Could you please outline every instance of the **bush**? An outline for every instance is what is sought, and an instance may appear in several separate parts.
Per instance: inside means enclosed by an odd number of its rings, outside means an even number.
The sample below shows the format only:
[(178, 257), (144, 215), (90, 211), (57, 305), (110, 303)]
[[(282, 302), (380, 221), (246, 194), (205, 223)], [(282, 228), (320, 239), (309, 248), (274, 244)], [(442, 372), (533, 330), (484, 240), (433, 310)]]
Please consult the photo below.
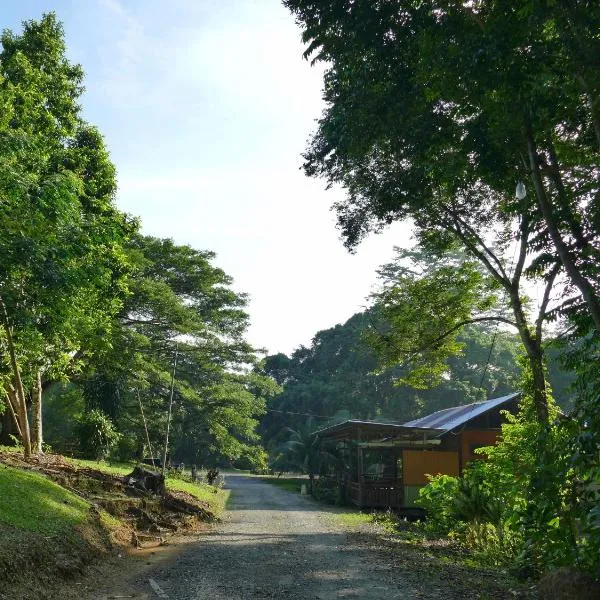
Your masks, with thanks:
[(107, 458), (111, 450), (119, 440), (121, 436), (117, 431), (109, 417), (102, 411), (95, 409), (83, 414), (80, 418), (78, 422), (77, 432), (79, 437), (80, 447), (83, 457), (94, 460), (101, 460)]
[(129, 462), (135, 459), (139, 448), (137, 440), (133, 437), (125, 435), (119, 435), (117, 442), (111, 446), (110, 453), (110, 460), (116, 462)]
[(502, 566), (513, 565), (523, 546), (523, 537), (505, 522), (494, 525), (493, 523), (473, 521), (467, 524), (461, 534), (462, 541), (473, 554), (480, 564), (488, 566)]
[(459, 484), (458, 478), (447, 475), (438, 475), (434, 476), (428, 476), (430, 480), (429, 484), (421, 488), (416, 504), (425, 509), (427, 516), (427, 528), (438, 533), (446, 534), (453, 530), (457, 523), (455, 501), (458, 490)]
[(219, 476), (219, 471), (216, 469), (208, 469), (207, 473), (206, 474), (206, 480), (209, 485), (214, 485), (216, 481)]
[(471, 462), (460, 479), (446, 476), (434, 477), (421, 491), (418, 503), (428, 511), (428, 530), (445, 534), (453, 532), (480, 563), (487, 565), (506, 565), (518, 567), (521, 574), (539, 574), (548, 569), (573, 564), (593, 571), (597, 561), (593, 536), (583, 532), (579, 508), (580, 497), (572, 466), (573, 452), (569, 445), (570, 430), (575, 426), (573, 421), (559, 417), (555, 405), (550, 404), (551, 425), (539, 425), (534, 415), (531, 397), (525, 393), (518, 416), (506, 415), (507, 423), (502, 426), (502, 437), (497, 445), (483, 449), (488, 460)]
[(491, 483), (488, 476), (488, 470), (485, 463), (481, 461), (474, 461), (465, 469), (461, 478), (459, 477), (454, 503), (455, 516), (457, 520), (467, 522), (490, 523), (496, 525), (501, 523), (505, 504), (499, 499), (498, 492)]

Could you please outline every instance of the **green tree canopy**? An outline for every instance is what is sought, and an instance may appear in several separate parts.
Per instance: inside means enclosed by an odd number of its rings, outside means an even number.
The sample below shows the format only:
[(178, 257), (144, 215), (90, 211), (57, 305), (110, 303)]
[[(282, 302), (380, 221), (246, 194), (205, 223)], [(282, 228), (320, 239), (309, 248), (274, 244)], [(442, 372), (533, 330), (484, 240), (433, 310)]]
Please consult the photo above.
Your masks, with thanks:
[[(303, 26), (308, 56), (327, 62), (324, 94), (327, 106), (305, 156), (307, 174), (325, 177), (332, 184), (342, 184), (348, 195), (335, 206), (346, 243), (352, 248), (365, 234), (394, 220), (412, 218), (422, 244), (443, 250), (459, 242), (472, 258), (479, 260), (506, 292), (536, 379), (535, 400), (540, 420), (548, 419), (540, 329), (524, 309), (521, 275), (544, 279), (550, 292), (557, 280), (567, 287), (565, 310), (585, 308), (600, 328), (597, 269), (598, 253), (597, 116), (598, 78), (590, 50), (599, 46), (586, 18), (597, 24), (600, 12), (584, 1), (571, 9), (563, 3), (489, 2), (484, 3), (339, 0), (323, 3), (306, 0), (285, 1)], [(531, 181), (531, 193), (515, 199), (512, 192), (520, 179)], [(572, 30), (581, 30), (586, 51), (571, 41)], [(511, 269), (511, 244), (520, 245)]]
[(457, 331), (456, 344), (460, 345), (460, 351), (445, 358), (443, 373), (436, 384), (426, 389), (419, 389), (407, 384), (412, 367), (411, 362), (382, 367), (378, 354), (367, 342), (375, 327), (382, 327), (381, 317), (370, 310), (353, 316), (345, 323), (317, 333), (310, 347), (300, 347), (289, 357), (282, 354), (267, 356), (264, 369), (284, 388), (267, 404), (268, 411), (260, 423), (265, 442), (273, 453), (287, 439), (286, 428), (301, 430), (311, 414), (316, 427), (320, 428), (349, 418), (404, 422), (447, 407), (479, 401), (515, 391), (520, 371), (516, 360), (519, 350), (518, 341), (513, 334), (486, 323), (473, 324)]
[(261, 373), (258, 352), (244, 340), (248, 320), (245, 295), (233, 291), (231, 278), (213, 264), (214, 253), (175, 244), (172, 240), (137, 236), (129, 246), (130, 260), (134, 267), (130, 287), (131, 292), (119, 315), (113, 338), (114, 350), (94, 365), (96, 371), (83, 382), (88, 405), (102, 409), (114, 419), (125, 436), (126, 452), (140, 457), (145, 443), (140, 401), (146, 414), (151, 441), (156, 455), (165, 438), (168, 401), (176, 346), (177, 352), (174, 393), (175, 402), (170, 453), (173, 458), (199, 463), (238, 459), (243, 456), (259, 457), (259, 437), (255, 430), (267, 398), (277, 390), (276, 382)]
[(0, 315), (3, 350), (1, 380), (16, 427), (28, 454), (31, 450), (27, 405), (33, 400), (34, 444), (36, 450), (41, 450), (41, 391), (44, 379), (59, 378), (77, 369), (82, 356), (107, 337), (115, 313), (120, 309), (126, 290), (127, 262), (123, 247), (135, 226), (114, 207), (115, 171), (98, 131), (81, 119), (78, 100), (82, 92), (83, 70), (67, 60), (62, 27), (53, 13), (37, 21), (26, 21), (21, 35), (6, 30), (1, 37), (0, 68), (0, 102), (3, 108), (0, 120), (0, 217), (3, 225), (0, 234)]

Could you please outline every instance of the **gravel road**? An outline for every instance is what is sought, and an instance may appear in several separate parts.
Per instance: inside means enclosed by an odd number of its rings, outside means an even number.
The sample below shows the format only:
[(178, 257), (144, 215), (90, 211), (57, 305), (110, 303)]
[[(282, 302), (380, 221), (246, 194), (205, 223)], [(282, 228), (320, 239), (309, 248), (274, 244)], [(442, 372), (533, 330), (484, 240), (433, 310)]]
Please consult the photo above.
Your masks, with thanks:
[(348, 536), (340, 522), (336, 523), (334, 514), (343, 511), (323, 506), (308, 498), (283, 490), (250, 477), (228, 475), (225, 481), (232, 492), (231, 507), (221, 525), (171, 558), (145, 569), (129, 582), (124, 581), (119, 591), (101, 592), (94, 599), (121, 598), (184, 600), (198, 599), (231, 600), (270, 598), (296, 600), (355, 598), (372, 600), (421, 597), (396, 575), (380, 554), (360, 543), (360, 536)]

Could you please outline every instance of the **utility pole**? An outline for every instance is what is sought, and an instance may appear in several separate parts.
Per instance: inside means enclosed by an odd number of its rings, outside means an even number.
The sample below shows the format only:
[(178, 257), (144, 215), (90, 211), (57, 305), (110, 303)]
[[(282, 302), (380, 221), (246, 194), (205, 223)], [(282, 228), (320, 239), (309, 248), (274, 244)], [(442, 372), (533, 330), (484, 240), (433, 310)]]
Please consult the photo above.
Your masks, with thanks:
[(170, 425), (172, 413), (172, 409), (174, 392), (174, 388), (175, 374), (177, 365), (178, 353), (178, 344), (176, 343), (175, 347), (175, 351), (172, 375), (171, 380), (171, 386), (169, 406), (168, 414), (167, 427), (163, 457), (162, 472), (163, 476), (165, 474), (169, 439)]
[(150, 455), (153, 468), (157, 468), (154, 461), (154, 455), (152, 447), (150, 442), (147, 424), (143, 408), (139, 391), (139, 388), (136, 388), (137, 396), (138, 401), (145, 430), (146, 439)]

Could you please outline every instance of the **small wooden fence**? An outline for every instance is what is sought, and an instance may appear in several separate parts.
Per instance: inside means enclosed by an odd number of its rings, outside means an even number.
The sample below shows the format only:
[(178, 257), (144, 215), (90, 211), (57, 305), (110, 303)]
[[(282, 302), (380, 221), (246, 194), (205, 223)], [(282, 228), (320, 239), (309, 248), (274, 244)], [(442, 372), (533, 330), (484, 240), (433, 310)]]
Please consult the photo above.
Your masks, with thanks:
[(372, 508), (400, 508), (403, 504), (403, 490), (400, 482), (385, 482), (364, 481), (360, 482), (350, 482), (348, 489), (348, 498), (351, 503), (359, 507)]

